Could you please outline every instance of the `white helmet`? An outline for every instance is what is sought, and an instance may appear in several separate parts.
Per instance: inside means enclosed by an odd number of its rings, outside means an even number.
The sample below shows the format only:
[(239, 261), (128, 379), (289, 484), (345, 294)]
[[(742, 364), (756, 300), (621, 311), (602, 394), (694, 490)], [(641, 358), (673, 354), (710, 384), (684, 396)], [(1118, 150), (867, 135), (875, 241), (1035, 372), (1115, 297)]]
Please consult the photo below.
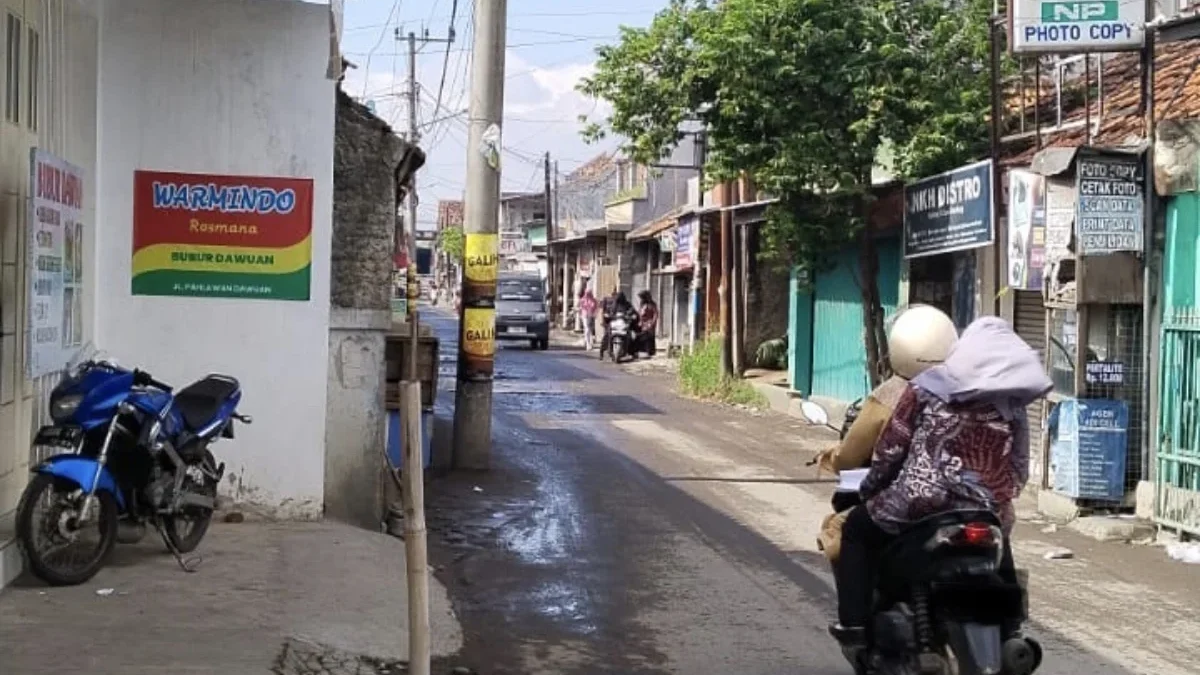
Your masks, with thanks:
[(891, 367), (896, 375), (910, 380), (928, 368), (943, 362), (958, 339), (957, 332), (952, 320), (942, 311), (927, 305), (912, 305), (894, 316), (888, 332), (888, 348)]

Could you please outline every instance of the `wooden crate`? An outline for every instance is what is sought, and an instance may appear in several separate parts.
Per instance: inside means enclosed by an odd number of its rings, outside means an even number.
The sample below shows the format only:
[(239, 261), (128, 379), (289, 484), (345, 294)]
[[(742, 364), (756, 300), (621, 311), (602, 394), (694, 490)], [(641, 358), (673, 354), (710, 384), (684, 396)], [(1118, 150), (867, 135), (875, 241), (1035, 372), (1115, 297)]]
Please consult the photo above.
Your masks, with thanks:
[[(409, 378), (409, 352), (411, 341), (408, 330), (397, 330), (395, 325), (386, 340), (385, 356), (386, 364), (386, 407), (390, 410), (399, 410), (399, 382)], [(421, 383), (422, 405), (427, 410), (433, 408), (437, 390), (439, 373), (439, 352), (440, 344), (438, 339), (422, 330), (418, 341), (417, 368), (417, 376)]]

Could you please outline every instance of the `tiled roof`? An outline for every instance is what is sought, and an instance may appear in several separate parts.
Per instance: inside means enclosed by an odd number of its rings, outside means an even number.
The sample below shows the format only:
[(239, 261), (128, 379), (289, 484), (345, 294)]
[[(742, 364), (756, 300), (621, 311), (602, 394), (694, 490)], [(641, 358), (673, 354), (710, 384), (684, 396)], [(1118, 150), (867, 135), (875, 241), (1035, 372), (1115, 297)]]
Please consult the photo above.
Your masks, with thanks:
[(585, 181), (591, 180), (601, 176), (612, 170), (615, 166), (615, 158), (613, 154), (605, 152), (600, 154), (577, 168), (563, 179), (568, 182)]
[[(1062, 119), (1064, 125), (1084, 122), (1089, 107), (1092, 124), (1099, 124), (1091, 140), (1092, 145), (1114, 147), (1136, 144), (1145, 137), (1144, 114), (1139, 109), (1141, 94), (1140, 53), (1128, 52), (1111, 57), (1103, 66), (1103, 101), (1093, 100), (1085, 107), (1081, 100), (1073, 107), (1063, 110)], [(1200, 44), (1190, 40), (1157, 45), (1156, 49), (1154, 83), (1155, 119), (1161, 121), (1200, 117)], [(1053, 133), (1045, 133), (1045, 127), (1055, 123), (1057, 115), (1053, 80), (1043, 73), (1039, 114), (1043, 126), (1042, 147), (1077, 147), (1087, 143), (1087, 129), (1082, 125)], [(1038, 150), (1034, 138), (1007, 143), (1002, 164), (1013, 166), (1028, 164)], [(1009, 98), (1008, 114), (1013, 115), (1021, 103), (1018, 95)], [(1033, 105), (1034, 89), (1030, 86), (1026, 93), (1027, 105)], [(1097, 73), (1093, 72), (1093, 83), (1097, 78)]]
[(451, 227), (462, 227), (464, 219), (463, 201), (459, 200), (439, 200), (438, 205), (438, 228)]

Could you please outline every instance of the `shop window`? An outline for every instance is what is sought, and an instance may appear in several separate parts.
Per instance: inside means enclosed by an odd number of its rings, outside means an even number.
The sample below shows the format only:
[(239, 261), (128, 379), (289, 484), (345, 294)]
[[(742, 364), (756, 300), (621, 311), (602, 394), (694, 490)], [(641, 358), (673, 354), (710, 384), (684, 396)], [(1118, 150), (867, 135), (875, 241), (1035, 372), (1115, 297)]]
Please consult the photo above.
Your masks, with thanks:
[(7, 60), (5, 108), (7, 120), (15, 124), (20, 124), (21, 102), (20, 94), (21, 90), (22, 20), (12, 13), (7, 14), (6, 31)]
[(1051, 326), (1047, 360), (1055, 393), (1065, 397), (1105, 399), (1127, 402), (1129, 408), (1128, 444), (1125, 472), (1126, 489), (1133, 489), (1142, 477), (1142, 468), (1140, 438), (1146, 419), (1142, 405), (1142, 388), (1146, 380), (1142, 367), (1142, 307), (1138, 305), (1090, 305), (1087, 312), (1086, 349), (1086, 363), (1094, 364), (1084, 376), (1084, 391), (1076, 390), (1076, 356), (1080, 340), (1079, 311), (1068, 308), (1052, 309), (1050, 316)]
[(1111, 305), (1091, 305), (1087, 313), (1088, 320), (1086, 362), (1119, 364), (1120, 382), (1095, 382), (1088, 385), (1085, 392), (1076, 392), (1076, 358), (1079, 341), (1079, 312), (1074, 309), (1055, 309), (1051, 311), (1051, 325), (1048, 363), (1055, 392), (1065, 396), (1112, 397), (1117, 389), (1136, 387), (1141, 378), (1141, 319), (1139, 306)]
[(28, 66), (27, 70), (28, 88), (26, 122), (30, 130), (36, 131), (38, 127), (39, 108), (40, 54), (40, 34), (31, 26), (28, 30)]

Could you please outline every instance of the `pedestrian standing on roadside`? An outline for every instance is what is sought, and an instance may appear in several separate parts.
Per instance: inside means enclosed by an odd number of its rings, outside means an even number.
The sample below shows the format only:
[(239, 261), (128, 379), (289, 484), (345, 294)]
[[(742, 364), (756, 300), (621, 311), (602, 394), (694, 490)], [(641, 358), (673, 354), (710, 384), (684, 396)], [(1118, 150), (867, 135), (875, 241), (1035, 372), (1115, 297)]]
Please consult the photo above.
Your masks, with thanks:
[(658, 308), (653, 296), (649, 290), (644, 290), (638, 294), (640, 302), (638, 325), (638, 334), (635, 340), (634, 352), (644, 352), (650, 357), (654, 357), (656, 352), (657, 326), (659, 318)]
[(580, 310), (583, 316), (584, 342), (585, 350), (590, 352), (593, 347), (595, 326), (595, 320), (598, 310), (598, 303), (591, 289), (586, 289), (580, 301)]

